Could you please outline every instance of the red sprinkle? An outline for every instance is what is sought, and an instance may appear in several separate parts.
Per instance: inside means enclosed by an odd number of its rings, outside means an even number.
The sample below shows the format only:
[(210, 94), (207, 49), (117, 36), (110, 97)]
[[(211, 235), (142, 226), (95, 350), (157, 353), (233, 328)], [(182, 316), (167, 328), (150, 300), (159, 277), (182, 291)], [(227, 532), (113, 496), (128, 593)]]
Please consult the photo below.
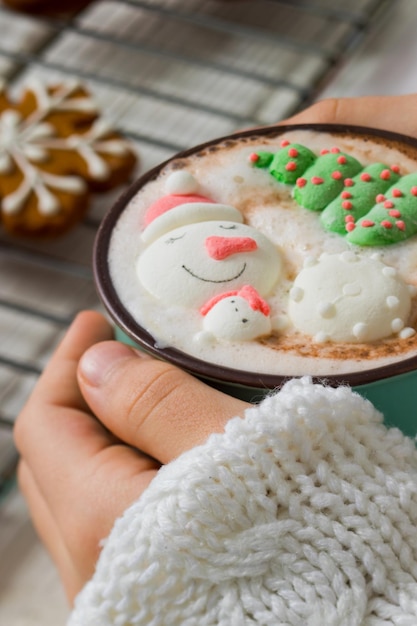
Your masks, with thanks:
[(346, 178), (344, 181), (344, 185), (348, 187), (350, 187), (354, 185), (354, 183), (353, 179), (349, 178)]
[(343, 201), (342, 204), (342, 208), (346, 210), (348, 210), (352, 209), (353, 204), (349, 201)]
[(391, 172), (387, 169), (385, 169), (381, 172), (380, 177), (383, 180), (389, 180), (391, 176)]
[(351, 198), (352, 196), (352, 194), (351, 193), (347, 191), (343, 191), (341, 194), (341, 197), (345, 199)]
[(303, 187), (307, 184), (307, 180), (304, 178), (298, 178), (296, 181), (296, 185), (301, 188), (302, 187)]
[(337, 159), (337, 162), (342, 165), (345, 164), (346, 164), (347, 160), (345, 156), (344, 155), (340, 155)]
[(331, 153), (340, 153), (340, 149), (338, 147), (335, 147), (331, 148)]
[(400, 171), (400, 167), (396, 164), (395, 164), (391, 166), (391, 170), (396, 173), (399, 173)]
[(332, 174), (331, 175), (334, 180), (340, 180), (342, 178), (342, 174), (341, 172), (336, 170), (337, 171), (332, 172)]
[(350, 215), (345, 216), (345, 218), (344, 218), (346, 223), (350, 222), (354, 222), (355, 220), (354, 221), (354, 216), (350, 214)]
[(355, 229), (355, 225), (354, 222), (348, 222), (345, 227), (348, 232), (350, 232), (354, 230)]
[(285, 169), (288, 171), (294, 171), (297, 169), (297, 165), (294, 161), (290, 161), (286, 164)]
[(363, 220), (360, 225), (366, 228), (374, 226), (376, 224), (373, 221), (369, 220)]
[(288, 151), (288, 155), (293, 158), (294, 158), (298, 156), (298, 150), (294, 148), (290, 148)]
[(291, 144), (290, 143), (288, 140), (285, 139), (281, 141), (281, 147), (283, 147), (283, 148)]
[(386, 200), (386, 197), (382, 194), (378, 194), (376, 197), (376, 202), (378, 203), (382, 202)]
[(394, 188), (392, 191), (392, 196), (395, 197), (402, 197), (403, 194), (401, 190), (397, 188)]
[(389, 212), (388, 212), (390, 216), (397, 218), (401, 217), (401, 214), (399, 210), (397, 209), (391, 209), (393, 210), (389, 210)]
[(250, 153), (249, 160), (250, 162), (255, 163), (258, 161), (259, 161), (260, 157), (258, 154), (254, 153), (252, 153), (251, 155)]
[(386, 220), (382, 220), (380, 225), (387, 229), (391, 229), (393, 226), (393, 225), (390, 221)]
[(320, 185), (324, 183), (324, 179), (320, 177), (316, 176), (313, 176), (311, 179), (312, 184), (316, 185)]
[(327, 149), (321, 149), (320, 154), (320, 155), (324, 155), (329, 153), (329, 150)]
[(404, 231), (406, 230), (406, 226), (404, 221), (400, 220), (396, 222), (396, 225), (398, 229)]
[(370, 182), (371, 180), (371, 175), (368, 173), (366, 172), (364, 172), (360, 175), (360, 179), (364, 182)]
[(413, 196), (417, 196), (417, 186), (413, 186), (410, 191), (410, 192)]
[(384, 207), (388, 209), (394, 208), (394, 203), (392, 201), (388, 200), (387, 199), (384, 203)]

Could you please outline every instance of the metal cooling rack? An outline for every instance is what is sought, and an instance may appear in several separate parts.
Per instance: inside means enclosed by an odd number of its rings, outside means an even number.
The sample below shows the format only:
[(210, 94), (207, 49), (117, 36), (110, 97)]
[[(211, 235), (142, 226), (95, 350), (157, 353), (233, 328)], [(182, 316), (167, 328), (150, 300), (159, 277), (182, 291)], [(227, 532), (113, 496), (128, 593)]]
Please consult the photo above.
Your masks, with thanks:
[[(332, 0), (253, 0), (224, 3), (212, 0), (105, 0), (94, 2), (76, 15), (56, 18), (24, 15), (12, 11), (0, 4), (0, 74), (16, 92), (33, 75), (51, 82), (76, 77), (88, 85), (108, 119), (134, 142), (140, 156), (140, 170), (144, 171), (182, 149), (237, 129), (276, 122), (311, 102), (338, 66), (396, 0), (352, 0), (348, 3), (336, 3)], [(119, 191), (96, 198), (87, 219), (68, 235), (56, 241), (39, 243), (12, 239), (0, 231), (0, 491), (13, 475), (17, 456), (12, 441), (12, 425), (57, 342), (79, 309), (99, 307), (89, 264), (96, 227)]]

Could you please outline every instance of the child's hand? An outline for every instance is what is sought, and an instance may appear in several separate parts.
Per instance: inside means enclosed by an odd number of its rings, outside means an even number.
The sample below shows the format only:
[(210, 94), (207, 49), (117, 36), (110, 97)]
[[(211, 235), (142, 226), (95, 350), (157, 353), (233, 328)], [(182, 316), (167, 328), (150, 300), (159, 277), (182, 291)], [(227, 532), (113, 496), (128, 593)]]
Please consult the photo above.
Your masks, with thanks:
[(416, 111), (417, 107), (417, 93), (399, 96), (369, 96), (357, 98), (331, 98), (320, 101), (296, 115), (282, 122), (291, 124), (302, 123), (328, 123), (364, 126), (395, 132), (417, 137)]
[[(19, 472), (21, 488), (26, 497), (37, 529), (59, 568), (68, 595), (71, 600), (91, 576), (100, 550), (100, 543), (109, 533), (116, 519), (146, 488), (161, 466), (188, 449), (203, 442), (210, 433), (221, 431), (231, 416), (243, 414), (246, 404), (214, 390), (177, 369), (109, 340), (112, 336), (111, 327), (99, 313), (88, 312), (79, 315), (49, 364), (16, 423), (16, 442), (22, 456)], [(376, 127), (417, 137), (417, 128), (414, 117), (417, 95), (406, 96), (324, 100), (285, 122), (290, 123), (343, 123)]]
[(222, 431), (224, 425), (233, 415), (243, 414), (246, 404), (214, 390), (174, 367), (139, 353), (111, 340), (112, 328), (99, 313), (85, 312), (78, 316), (41, 377), (32, 395), (17, 421), (15, 435), (22, 458), (19, 469), (20, 486), (26, 498), (37, 530), (58, 567), (68, 596), (71, 601), (91, 576), (100, 550), (100, 543), (109, 533), (116, 519), (146, 488), (161, 466), (188, 449), (204, 441), (211, 432)]

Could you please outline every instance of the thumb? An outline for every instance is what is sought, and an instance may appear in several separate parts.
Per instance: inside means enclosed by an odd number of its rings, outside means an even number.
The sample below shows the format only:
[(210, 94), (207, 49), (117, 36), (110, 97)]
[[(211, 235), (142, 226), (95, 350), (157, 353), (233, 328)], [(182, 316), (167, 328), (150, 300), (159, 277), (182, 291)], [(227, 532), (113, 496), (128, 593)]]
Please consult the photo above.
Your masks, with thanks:
[(106, 341), (90, 348), (79, 361), (78, 380), (82, 394), (93, 412), (102, 423), (121, 440), (139, 449), (162, 463), (167, 463), (185, 451), (203, 442), (213, 432), (222, 432), (227, 421), (237, 415), (242, 415), (248, 404), (215, 390), (174, 366), (134, 350), (123, 344), (113, 341)]

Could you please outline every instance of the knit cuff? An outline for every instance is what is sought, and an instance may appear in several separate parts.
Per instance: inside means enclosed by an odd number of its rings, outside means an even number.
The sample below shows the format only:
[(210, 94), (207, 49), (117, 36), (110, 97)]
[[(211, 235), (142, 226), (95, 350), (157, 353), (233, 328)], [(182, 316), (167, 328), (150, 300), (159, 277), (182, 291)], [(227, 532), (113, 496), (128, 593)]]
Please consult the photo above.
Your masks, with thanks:
[(79, 595), (68, 626), (235, 626), (257, 625), (362, 626), (417, 623), (417, 456), (414, 444), (395, 429), (387, 430), (382, 424), (382, 417), (368, 402), (347, 388), (334, 389), (312, 384), (308, 378), (288, 382), (281, 391), (246, 411), (245, 419), (232, 418), (223, 434), (212, 435), (204, 445), (195, 448), (161, 469), (143, 496), (118, 519), (103, 549), (94, 576)]

